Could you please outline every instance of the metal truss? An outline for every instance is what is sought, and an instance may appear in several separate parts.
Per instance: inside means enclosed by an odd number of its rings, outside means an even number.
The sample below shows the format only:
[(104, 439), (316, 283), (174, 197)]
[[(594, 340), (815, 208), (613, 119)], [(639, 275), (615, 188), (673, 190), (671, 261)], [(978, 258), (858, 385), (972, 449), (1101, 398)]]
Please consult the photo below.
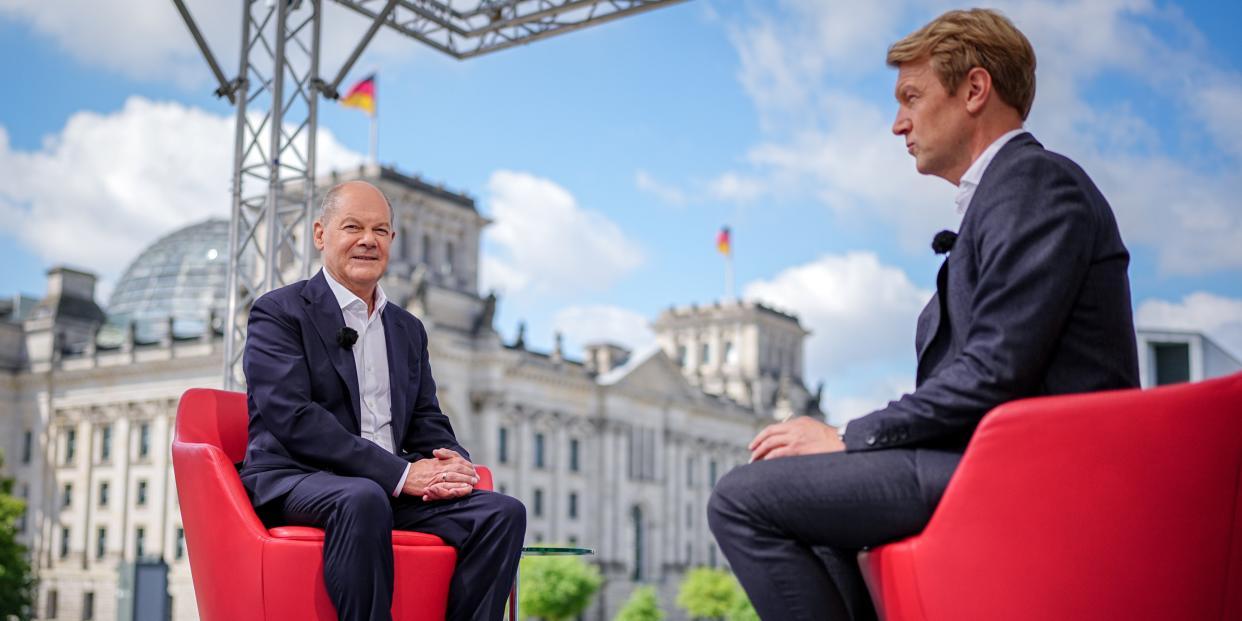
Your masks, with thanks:
[(225, 319), (224, 386), (235, 390), (245, 385), (240, 363), (246, 334), (246, 315), (256, 298), (269, 290), (309, 276), (314, 260), (311, 243), (313, 223), (318, 96), (337, 99), (339, 86), (378, 30), (386, 26), (459, 59), (467, 59), (685, 0), (334, 0), (371, 19), (371, 24), (331, 82), (321, 79), (319, 63), (323, 0), (243, 0), (241, 48), (238, 76), (228, 81), (183, 0), (172, 0), (218, 83), (215, 95), (227, 98), (237, 107), (227, 290), (229, 311)]
[[(394, 11), (384, 20), (385, 24), (440, 51), (459, 59), (466, 59), (653, 9), (682, 0), (399, 0)], [(380, 15), (387, 0), (333, 0), (338, 3), (374, 19)]]

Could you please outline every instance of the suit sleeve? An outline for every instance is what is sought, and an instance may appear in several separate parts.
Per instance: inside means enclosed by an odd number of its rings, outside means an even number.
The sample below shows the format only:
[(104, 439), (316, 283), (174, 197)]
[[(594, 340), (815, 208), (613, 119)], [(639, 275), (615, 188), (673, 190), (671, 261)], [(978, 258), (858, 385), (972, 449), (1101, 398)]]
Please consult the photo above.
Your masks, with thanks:
[(1014, 169), (997, 188), (996, 198), (967, 212), (967, 218), (976, 217), (973, 249), (977, 260), (978, 283), (969, 301), (971, 322), (960, 354), (914, 390), (884, 408), (849, 423), (844, 440), (848, 451), (872, 450), (923, 443), (970, 434), (985, 413), (999, 404), (1035, 393), (1041, 381), (1090, 266), (1097, 224), (1090, 200), (1080, 182), (1060, 163), (1048, 158), (1031, 157), (1014, 163)]
[(274, 302), (265, 297), (256, 301), (251, 310), (243, 362), (243, 368), (255, 409), (252, 415), (262, 417), (264, 425), (291, 455), (299, 461), (340, 475), (363, 477), (373, 480), (386, 490), (393, 490), (408, 465), (406, 461), (346, 429), (333, 414), (311, 399), (311, 378), (298, 328)]
[(411, 453), (410, 457), (414, 460), (433, 457), (432, 452), (438, 448), (449, 448), (461, 454), (465, 459), (470, 460), (470, 454), (458, 443), (448, 418), (441, 410), (436, 393), (436, 386), (429, 361), (428, 336), (422, 322), (415, 319), (416, 332), (421, 343), (421, 347), (415, 364), (419, 365), (420, 373), (411, 408), (410, 419), (410, 427), (405, 436), (408, 439), (403, 447)]

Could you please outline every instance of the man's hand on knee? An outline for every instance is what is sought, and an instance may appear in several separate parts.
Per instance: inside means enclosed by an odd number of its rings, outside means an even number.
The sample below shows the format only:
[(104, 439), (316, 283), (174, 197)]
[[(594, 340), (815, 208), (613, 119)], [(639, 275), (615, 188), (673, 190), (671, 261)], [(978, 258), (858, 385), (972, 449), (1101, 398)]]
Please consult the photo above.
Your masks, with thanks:
[(843, 451), (845, 447), (839, 436), (837, 429), (810, 417), (803, 416), (769, 426), (763, 430), (753, 439), (748, 448), (751, 452), (751, 462), (781, 457)]
[(436, 449), (433, 453), (436, 457), (429, 459), (424, 459), (413, 462), (402, 488), (402, 494), (420, 496), (424, 501), (441, 500), (460, 497), (469, 494), (478, 482), (478, 476), (473, 465), (455, 452), (448, 449)]

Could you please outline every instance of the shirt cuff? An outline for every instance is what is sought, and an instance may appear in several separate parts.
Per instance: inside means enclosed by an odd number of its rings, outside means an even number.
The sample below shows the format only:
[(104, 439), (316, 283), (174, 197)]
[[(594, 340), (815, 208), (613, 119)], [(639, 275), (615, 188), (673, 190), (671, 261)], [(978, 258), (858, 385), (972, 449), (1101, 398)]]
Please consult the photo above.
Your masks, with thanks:
[(392, 493), (392, 497), (399, 497), (403, 488), (405, 482), (408, 476), (412, 463), (407, 463), (407, 465), (395, 488)]

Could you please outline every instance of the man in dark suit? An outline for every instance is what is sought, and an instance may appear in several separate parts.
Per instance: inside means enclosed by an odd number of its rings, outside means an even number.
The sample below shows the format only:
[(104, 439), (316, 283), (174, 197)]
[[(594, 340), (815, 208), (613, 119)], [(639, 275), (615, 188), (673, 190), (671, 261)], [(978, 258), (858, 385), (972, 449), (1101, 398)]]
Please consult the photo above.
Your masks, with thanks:
[(959, 186), (958, 209), (964, 214), (959, 233), (937, 235), (937, 252), (950, 252), (937, 277), (937, 291), (920, 316), (916, 333), (917, 367), (915, 391), (839, 429), (806, 417), (770, 426), (751, 441), (752, 463), (735, 469), (720, 480), (709, 503), (709, 523), (721, 547), (761, 617), (766, 620), (874, 619), (875, 612), (855, 560), (858, 550), (916, 534), (926, 525), (981, 417), (996, 405), (1019, 398), (1138, 386), (1137, 358), (1127, 271), (1129, 258), (1109, 205), (1085, 173), (1069, 159), (1049, 151), (1022, 129), (1035, 95), (1035, 55), (1028, 41), (1006, 18), (991, 10), (948, 12), (889, 48), (888, 64), (898, 69), (896, 92), (899, 108), (892, 132), (904, 139), (920, 173), (939, 176)]
[(407, 529), (436, 534), (458, 550), (457, 565), (449, 587), (448, 620), (500, 619), (515, 576), (525, 529), (525, 509), (517, 499), (474, 489), (478, 476), (439, 405), (428, 359), (427, 334), (421, 322), (399, 306), (388, 302), (380, 284), (395, 231), (390, 204), (377, 187), (355, 180), (334, 187), (325, 196), (320, 218), (314, 223), (314, 242), (322, 254), (323, 270), (313, 277), (259, 297), (251, 311), (243, 363), (248, 385), (249, 443), (241, 475), (257, 511), (267, 524), (313, 525), (325, 529), (324, 570), (326, 587), (341, 621), (390, 619), (393, 588), (392, 529)]

